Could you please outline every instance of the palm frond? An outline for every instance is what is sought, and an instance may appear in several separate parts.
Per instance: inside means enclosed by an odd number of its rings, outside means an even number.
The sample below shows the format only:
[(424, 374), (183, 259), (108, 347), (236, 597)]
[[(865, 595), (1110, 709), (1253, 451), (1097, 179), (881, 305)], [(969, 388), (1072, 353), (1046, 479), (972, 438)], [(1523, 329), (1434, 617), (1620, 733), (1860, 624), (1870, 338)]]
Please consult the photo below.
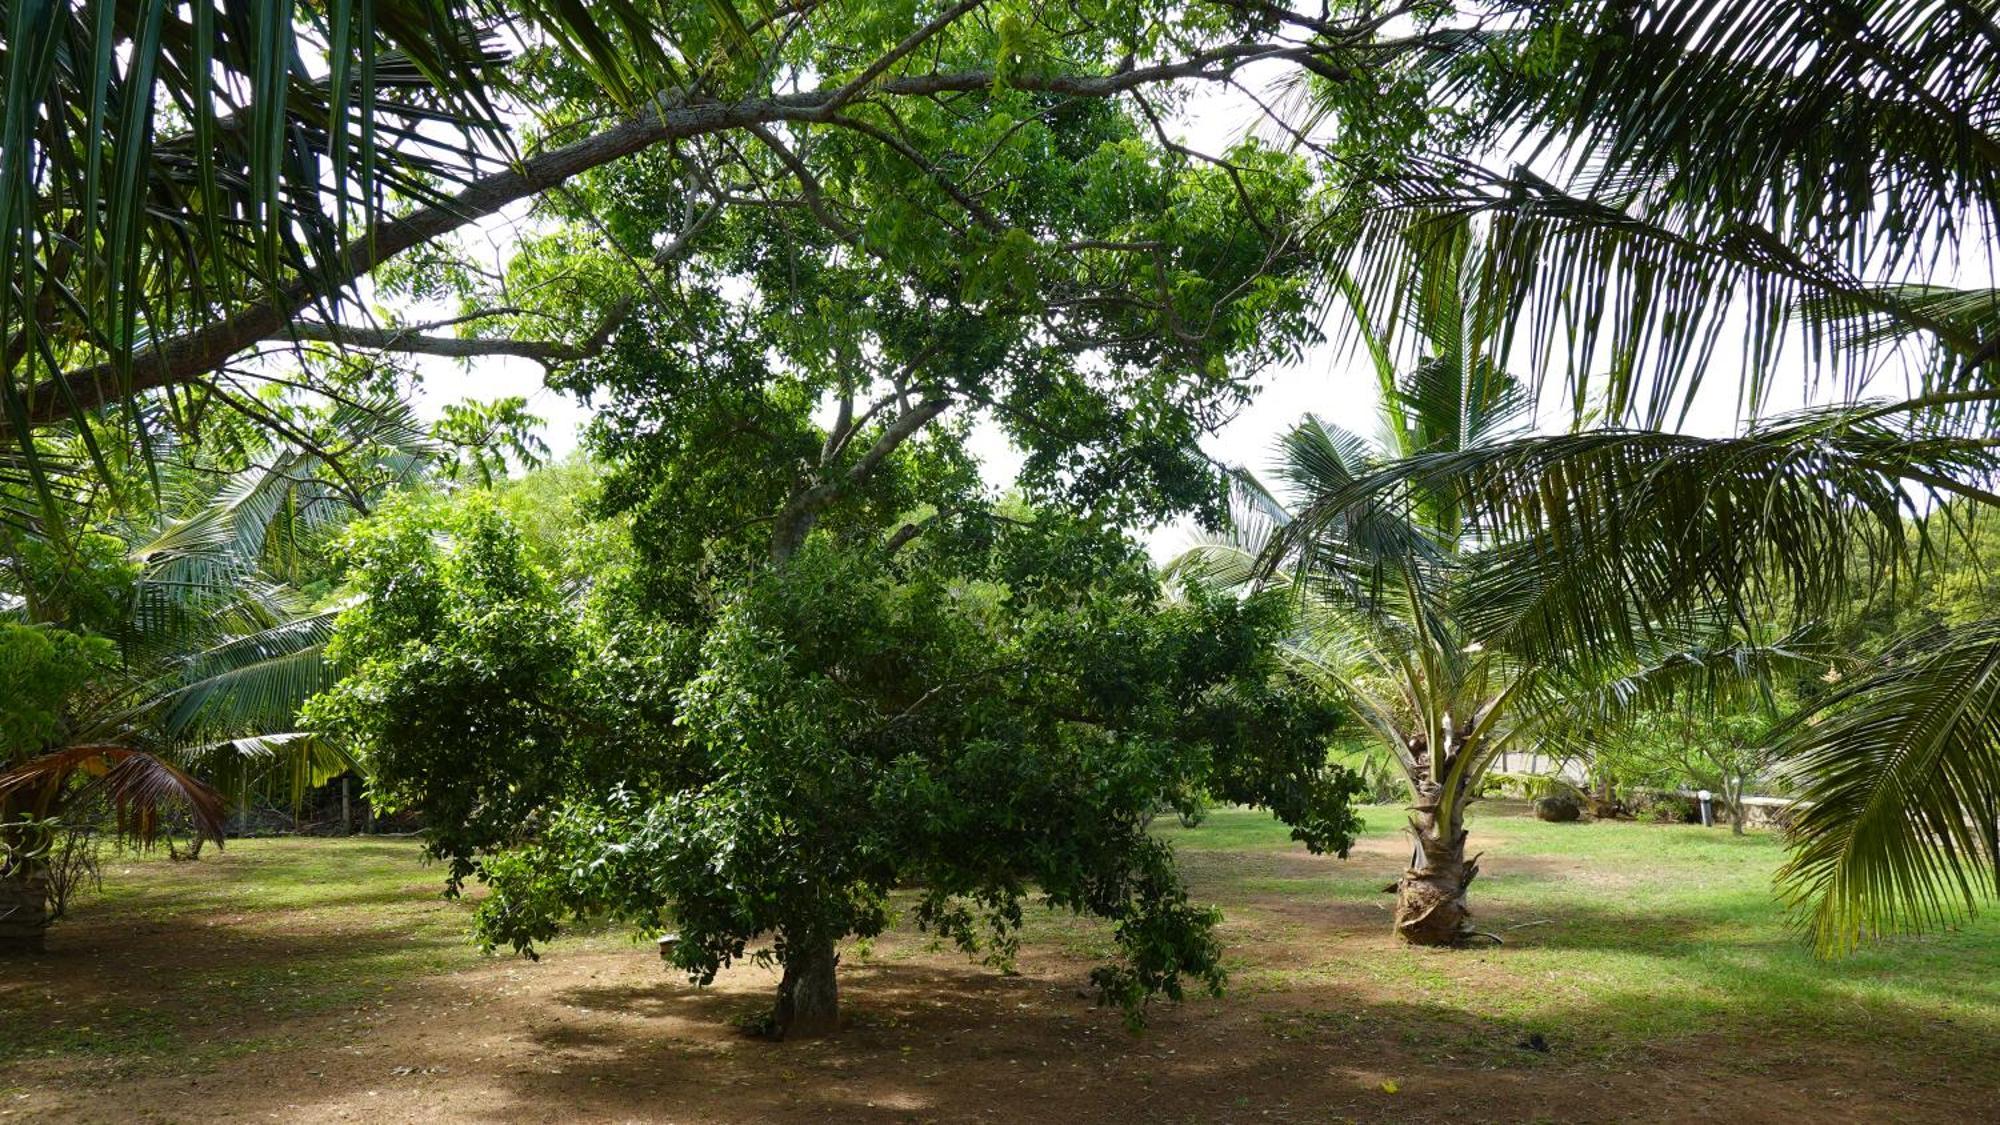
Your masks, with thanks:
[[(1532, 342), (1535, 372), (1559, 370), (1549, 360), (1565, 358), (1578, 414), (1602, 405), (1620, 422), (1663, 427), (1692, 401), (1722, 333), (1747, 324), (1745, 405), (1761, 406), (1775, 353), (1799, 329), (1818, 359), (1834, 359), (1852, 391), (1869, 370), (1826, 314), (1895, 321), (1959, 363), (1929, 362), (1928, 371), (1962, 386), (1972, 367), (1991, 385), (1998, 337), (1899, 300), (1898, 287), (1940, 282), (1965, 242), (1988, 240), (2000, 209), (2000, 118), (1988, 93), (2000, 74), (1993, 12), (1984, 3), (1871, 1), (1832, 8), (1805, 0), (1673, 0), (1636, 7), (1613, 0), (1502, 3), (1473, 29), (1414, 59), (1436, 96), (1516, 145), (1512, 151), (1411, 158), (1379, 187), (1378, 229), (1362, 240), (1364, 260), (1399, 254), (1414, 231), (1484, 215), (1488, 220), (1477, 284), (1506, 329), (1493, 355), (1507, 356), (1517, 334)], [(1387, 282), (1391, 274), (1358, 264), (1355, 275)]]
[(324, 646), (332, 638), (334, 610), (288, 620), (248, 636), (234, 636), (185, 658), (167, 683), (145, 705), (163, 736), (177, 740), (202, 731), (281, 730), (294, 723), (299, 708), (314, 694), (330, 687), (336, 677), (324, 658)]
[(178, 755), (212, 780), (217, 789), (231, 793), (262, 791), (273, 797), (284, 797), (296, 811), (301, 806), (308, 791), (361, 769), (361, 763), (340, 745), (311, 731), (287, 731), (278, 733), (229, 739), (190, 748)]
[(1735, 709), (1755, 709), (1777, 720), (1777, 686), (1784, 678), (1808, 675), (1827, 664), (1828, 655), (1810, 627), (1767, 640), (1754, 640), (1726, 630), (1679, 648), (1658, 647), (1641, 657), (1618, 659), (1592, 652), (1561, 665), (1539, 668), (1525, 694), (1522, 711), (1541, 750), (1561, 757), (1586, 757), (1605, 738), (1644, 714), (1668, 711), (1715, 714)]
[(1267, 571), (1287, 568), (1298, 582), (1333, 582), (1358, 602), (1369, 601), (1389, 585), (1402, 586), (1412, 573), (1437, 569), (1447, 563), (1451, 545), (1440, 542), (1422, 525), (1420, 513), (1377, 503), (1359, 483), (1371, 476), (1377, 463), (1366, 440), (1310, 416), (1281, 440), (1279, 473), (1288, 486), (1303, 502), (1294, 506), (1289, 521), (1274, 529), (1265, 553)]
[(39, 815), (47, 816), (66, 796), (72, 780), (80, 775), (90, 779), (72, 796), (79, 801), (102, 795), (114, 810), (119, 834), (145, 845), (155, 840), (162, 828), (161, 812), (169, 806), (184, 806), (198, 833), (222, 844), (225, 821), (225, 803), (221, 794), (158, 755), (129, 747), (110, 745), (71, 746), (30, 759), (0, 774), (0, 795), (21, 794)]
[(1960, 497), (1995, 503), (1989, 487), (2000, 464), (1986, 438), (1930, 422), (1916, 403), (1803, 413), (1725, 440), (1654, 431), (1615, 429), (1517, 439), (1463, 452), (1415, 457), (1384, 466), (1319, 500), (1317, 507), (1334, 513), (1363, 503), (1406, 512), (1430, 493), (1457, 492), (1486, 547), (1467, 556), (1459, 617), (1472, 637), (1539, 661), (1609, 643), (1639, 653), (1657, 626), (1674, 624), (1688, 637), (1712, 631), (1718, 622), (1745, 619), (1752, 605), (1786, 604), (1803, 617), (1843, 596), (1853, 578), (1874, 581), (1880, 568), (1907, 563), (1920, 545), (1930, 501)]
[(1874, 668), (1792, 723), (1780, 744), (1786, 774), (1803, 801), (1791, 829), (1795, 853), (1779, 874), (1780, 887), (1822, 952), (1844, 952), (1864, 938), (1945, 925), (1991, 899), (2000, 887), (2000, 851), (1995, 835), (2000, 816), (2000, 622), (1990, 621), (1908, 640)]
[(505, 141), (505, 127), (489, 96), (498, 59), (478, 30), (491, 9), (454, 0), (336, 0), (308, 7), (276, 2), (85, 4), (64, 0), (23, 0), (6, 7), (0, 112), (0, 406), (31, 456), (29, 388), (63, 384), (47, 377), (81, 356), (100, 356), (130, 381), (130, 359), (153, 333), (216, 316), (304, 279), (335, 300), (344, 286), (328, 283), (348, 249), (350, 233), (385, 216), (391, 193), (422, 200), (470, 172), (464, 156)]

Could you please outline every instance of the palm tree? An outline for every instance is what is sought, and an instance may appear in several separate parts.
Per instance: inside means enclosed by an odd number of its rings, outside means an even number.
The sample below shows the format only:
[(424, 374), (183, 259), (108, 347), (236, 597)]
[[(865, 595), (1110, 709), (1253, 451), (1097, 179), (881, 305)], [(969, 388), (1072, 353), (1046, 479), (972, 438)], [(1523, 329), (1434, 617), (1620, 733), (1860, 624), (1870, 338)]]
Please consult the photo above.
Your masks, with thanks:
[[(1410, 300), (1392, 316), (1372, 317), (1351, 281), (1343, 278), (1382, 394), (1382, 435), (1375, 442), (1310, 417), (1283, 440), (1279, 473), (1300, 505), (1297, 512), (1249, 474), (1240, 474), (1232, 532), (1196, 545), (1174, 568), (1226, 586), (1273, 580), (1296, 587), (1301, 605), (1300, 631), (1291, 648), (1298, 665), (1340, 698), (1394, 756), (1410, 788), (1412, 851), (1408, 868), (1397, 884), (1396, 933), (1406, 941), (1429, 945), (1456, 944), (1474, 935), (1465, 893), (1478, 871), (1477, 857), (1467, 858), (1464, 810), (1488, 764), (1523, 730), (1514, 708), (1531, 680), (1503, 630), (1475, 628), (1463, 578), (1481, 550), (1462, 506), (1448, 493), (1428, 493), (1405, 511), (1332, 503), (1380, 463), (1424, 454), (1484, 447), (1519, 426), (1528, 406), (1521, 384), (1489, 361), (1479, 340), (1493, 329), (1464, 288), (1469, 229), (1411, 256)], [(1406, 332), (1418, 340), (1419, 361), (1405, 373), (1398, 370), (1398, 348)]]
[[(0, 777), (0, 950), (40, 949), (47, 926), (41, 859), (63, 832), (94, 829), (96, 810), (108, 803), (120, 836), (147, 845), (163, 832), (169, 808), (183, 808), (196, 838), (222, 841), (230, 796), (288, 792), (291, 798), (357, 767), (340, 747), (295, 728), (298, 706), (336, 679), (323, 654), (338, 607), (319, 606), (278, 575), (299, 573), (299, 557), (366, 506), (351, 493), (364, 480), (373, 496), (392, 483), (426, 473), (435, 451), (405, 409), (393, 405), (334, 413), (331, 424), (368, 457), (341, 466), (318, 454), (278, 443), (247, 468), (200, 487), (206, 498), (188, 517), (170, 521), (136, 545), (98, 535), (95, 555), (79, 551), (49, 567), (16, 567), (23, 593), (0, 623), (0, 667), (19, 690), (6, 709)], [(32, 549), (16, 538), (15, 563)]]
[[(1881, 557), (1895, 555), (1917, 492), (1984, 494), (1966, 482), (1994, 465), (1984, 445), (1941, 432), (1916, 441), (1883, 410), (1800, 416), (1726, 440), (1611, 427), (1551, 438), (1522, 434), (1527, 392), (1493, 363), (1485, 343), (1494, 325), (1478, 290), (1479, 264), (1467, 223), (1411, 245), (1394, 315), (1371, 315), (1358, 286), (1343, 280), (1382, 392), (1383, 436), (1374, 442), (1310, 418), (1283, 440), (1279, 473), (1286, 496), (1242, 474), (1232, 533), (1195, 546), (1175, 566), (1217, 584), (1284, 583), (1297, 591), (1302, 612), (1292, 654), (1395, 754), (1410, 789), (1411, 863), (1397, 884), (1396, 933), (1415, 944), (1458, 944), (1474, 936), (1465, 891), (1479, 870), (1466, 848), (1465, 807), (1499, 753), (1516, 742), (1568, 742), (1582, 726), (1608, 727), (1637, 708), (1687, 696), (1726, 696), (1801, 658), (1792, 639), (1752, 644), (1736, 630), (1747, 586), (1781, 587), (1803, 614), (1844, 590), (1856, 540)], [(1399, 373), (1399, 349), (1416, 360)]]
[[(1401, 282), (1384, 269), (1422, 229), (1475, 221), (1481, 233), (1476, 288), (1496, 305), (1492, 355), (1528, 350), (1565, 368), (1579, 420), (1588, 406), (1647, 431), (1561, 435), (1398, 468), (1358, 489), (1377, 497), (1415, 483), (1462, 490), (1492, 523), (1526, 540), (1584, 533), (1603, 570), (1665, 594), (1678, 582), (1710, 581), (1709, 598), (1742, 615), (1770, 609), (1772, 592), (1793, 610), (1827, 609), (1840, 582), (1865, 591), (1912, 558), (1895, 514), (1911, 518), (1919, 556), (1936, 501), (1958, 499), (1961, 512), (1991, 506), (1994, 409), (2000, 404), (2000, 291), (1968, 269), (2000, 249), (2000, 127), (1986, 95), (2000, 75), (2000, 19), (1985, 2), (1817, 4), (1806, 0), (1670, 0), (1636, 7), (1611, 0), (1502, 3), (1428, 55), (1403, 60), (1439, 101), (1466, 115), (1458, 137), (1501, 138), (1510, 149), (1469, 151), (1455, 139), (1368, 185), (1376, 205), (1351, 267), (1377, 302)], [(1942, 924), (2000, 890), (2000, 744), (1990, 669), (2000, 662), (2000, 627), (1982, 621), (1896, 643), (1792, 724), (1779, 749), (1810, 812), (1795, 823), (1783, 889), (1823, 951), (1842, 951), (1867, 934)], [(1813, 387), (1844, 402), (1816, 417), (1757, 425), (1739, 441), (1708, 446), (1666, 433), (1713, 368), (1720, 339), (1745, 339), (1741, 403), (1761, 412), (1783, 348), (1803, 347)], [(1806, 486), (1805, 468), (1828, 470), (1813, 487), (1826, 494), (1783, 516), (1718, 506)], [(1910, 379), (1903, 401), (1859, 403), (1867, 378), (1899, 358)], [(1642, 514), (1638, 527), (1610, 527), (1578, 506)], [(1864, 567), (1847, 565), (1844, 534), (1869, 538)]]

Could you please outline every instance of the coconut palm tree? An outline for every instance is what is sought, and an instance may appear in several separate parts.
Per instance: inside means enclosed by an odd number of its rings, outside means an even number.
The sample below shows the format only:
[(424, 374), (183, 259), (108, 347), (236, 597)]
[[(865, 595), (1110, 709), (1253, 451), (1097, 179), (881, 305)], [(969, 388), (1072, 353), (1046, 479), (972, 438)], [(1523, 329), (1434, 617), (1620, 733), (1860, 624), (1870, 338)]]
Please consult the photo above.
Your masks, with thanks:
[[(1345, 702), (1398, 762), (1410, 790), (1411, 861), (1397, 885), (1396, 933), (1413, 944), (1456, 944), (1473, 936), (1465, 891), (1478, 872), (1477, 857), (1466, 857), (1465, 807), (1487, 766), (1523, 729), (1514, 712), (1531, 679), (1502, 632), (1477, 628), (1466, 613), (1464, 575), (1480, 549), (1463, 509), (1449, 493), (1428, 493), (1403, 512), (1380, 506), (1327, 507), (1326, 498), (1341, 495), (1378, 464), (1431, 452), (1480, 448), (1520, 427), (1529, 405), (1521, 384), (1489, 361), (1479, 340), (1493, 329), (1463, 286), (1471, 230), (1463, 228), (1409, 258), (1411, 299), (1390, 316), (1372, 317), (1352, 282), (1343, 278), (1381, 394), (1381, 436), (1374, 441), (1309, 417), (1282, 442), (1279, 476), (1306, 519), (1250, 474), (1240, 474), (1233, 529), (1197, 545), (1175, 563), (1175, 569), (1227, 586), (1268, 580), (1292, 585), (1300, 595), (1301, 622), (1292, 652), (1299, 665)], [(1398, 350), (1406, 334), (1419, 341), (1415, 366), (1399, 371)]]
[[(394, 404), (336, 411), (331, 423), (366, 462), (335, 465), (325, 454), (274, 444), (256, 462), (215, 482), (197, 475), (201, 505), (134, 544), (103, 534), (72, 542), (67, 553), (8, 528), (18, 596), (0, 619), (0, 674), (13, 689), (0, 720), (0, 949), (39, 949), (47, 927), (42, 859), (61, 833), (96, 828), (92, 820), (108, 804), (120, 836), (147, 845), (162, 833), (169, 809), (182, 808), (197, 839), (222, 840), (230, 795), (288, 792), (295, 803), (307, 789), (357, 768), (342, 749), (295, 727), (298, 706), (336, 678), (322, 656), (337, 608), (317, 605), (281, 576), (300, 574), (299, 559), (387, 487), (427, 472), (436, 451), (405, 408)], [(359, 481), (372, 490), (357, 500)]]
[(1382, 393), (1382, 435), (1372, 441), (1310, 417), (1282, 441), (1277, 490), (1241, 474), (1233, 530), (1192, 548), (1175, 567), (1218, 584), (1283, 583), (1297, 590), (1302, 615), (1293, 654), (1395, 754), (1410, 788), (1411, 863), (1397, 884), (1396, 933), (1415, 944), (1458, 944), (1474, 936), (1465, 892), (1479, 868), (1467, 851), (1464, 809), (1499, 752), (1516, 743), (1571, 740), (1586, 717), (1603, 726), (1645, 704), (1736, 690), (1804, 657), (1793, 639), (1751, 644), (1736, 627), (1751, 590), (1783, 595), (1803, 619), (1847, 588), (1857, 541), (1867, 559), (1897, 557), (1918, 494), (1985, 495), (1975, 482), (1995, 465), (1987, 445), (1954, 432), (1912, 431), (1899, 411), (1861, 409), (1788, 418), (1728, 440), (1611, 427), (1546, 438), (1522, 432), (1530, 402), (1521, 382), (1498, 369), (1485, 345), (1495, 326), (1482, 296), (1471, 225), (1409, 243), (1399, 307), (1373, 316), (1359, 286), (1343, 280)]
[[(1480, 517), (1530, 539), (1585, 533), (1588, 549), (1627, 556), (1604, 567), (1664, 592), (1729, 556), (1733, 567), (1706, 577), (1742, 613), (1800, 594), (1824, 608), (1831, 584), (1866, 591), (1910, 558), (1892, 514), (1909, 515), (1919, 549), (1936, 499), (1957, 499), (1959, 513), (1989, 507), (1995, 406), (2000, 404), (2000, 292), (1986, 274), (2000, 244), (2000, 126), (1987, 93), (2000, 78), (2000, 18), (1991, 2), (1817, 4), (1806, 0), (1666, 0), (1637, 7), (1612, 0), (1526, 1), (1494, 5), (1437, 51), (1404, 59), (1409, 75), (1457, 113), (1458, 134), (1368, 185), (1376, 204), (1350, 267), (1375, 301), (1402, 282), (1386, 267), (1424, 227), (1476, 222), (1480, 233), (1476, 284), (1506, 328), (1488, 341), (1495, 356), (1531, 351), (1567, 377), (1576, 409), (1653, 431), (1562, 435), (1401, 467), (1359, 490), (1378, 497), (1420, 481), (1490, 503)], [(1779, 748), (1810, 811), (1795, 822), (1783, 890), (1824, 951), (1841, 951), (1866, 934), (1944, 924), (2000, 891), (2000, 714), (1989, 670), (2000, 664), (2000, 627), (1980, 621), (1902, 640), (1793, 723)], [(1739, 443), (1708, 446), (1664, 433), (1715, 369), (1721, 341), (1743, 341), (1741, 403), (1761, 412), (1786, 347), (1803, 350), (1811, 388), (1844, 403), (1814, 418), (1758, 426)], [(1841, 493), (1826, 524), (1717, 508), (1802, 483), (1807, 467), (1827, 470), (1816, 487)], [(1895, 364), (1908, 379), (1901, 401), (1858, 402), (1867, 380)], [(1657, 497), (1665, 505), (1631, 528), (1594, 523), (1590, 510), (1626, 512)], [(1868, 566), (1847, 566), (1843, 534), (1859, 529)], [(1877, 488), (1885, 478), (1908, 483), (1902, 497)]]
[[(1441, 494), (1477, 529), (1444, 567), (1451, 596), (1439, 615), (1461, 629), (1474, 664), (1538, 670), (1524, 688), (1487, 694), (1521, 714), (1595, 714), (1594, 705), (1563, 696), (1561, 683), (1621, 677), (1617, 664), (1697, 643), (1742, 614), (1784, 611), (1802, 625), (1926, 550), (1927, 517), (1949, 501), (2000, 507), (1991, 485), (2000, 469), (1991, 438), (1889, 403), (1777, 419), (1725, 440), (1620, 428), (1508, 440), (1367, 465), (1359, 472), (1322, 474), (1262, 554), (1267, 569), (1280, 560), (1304, 577), (1334, 570), (1361, 527), (1434, 509)], [(1777, 753), (1793, 786), (1812, 806), (1793, 826), (1794, 856), (1782, 876), (1787, 893), (1827, 949), (1841, 949), (1866, 933), (1941, 923), (1993, 892), (1995, 636), (1990, 623), (1976, 623), (1908, 640), (1793, 722)], [(1716, 669), (1735, 661), (1726, 648), (1714, 651)], [(1455, 718), (1452, 730), (1492, 731)]]

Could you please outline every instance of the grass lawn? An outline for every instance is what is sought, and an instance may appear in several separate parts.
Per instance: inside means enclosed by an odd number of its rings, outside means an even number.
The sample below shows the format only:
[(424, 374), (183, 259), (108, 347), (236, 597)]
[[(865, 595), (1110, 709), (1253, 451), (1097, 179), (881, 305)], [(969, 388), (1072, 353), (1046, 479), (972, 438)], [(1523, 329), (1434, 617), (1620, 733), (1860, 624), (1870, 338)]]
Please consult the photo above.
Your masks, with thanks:
[(740, 1038), (732, 1023), (766, 1003), (776, 973), (744, 965), (703, 991), (674, 978), (631, 934), (603, 930), (562, 939), (538, 962), (482, 955), (467, 942), (469, 906), (438, 899), (441, 878), (406, 840), (248, 840), (193, 865), (144, 856), (111, 863), (104, 888), (54, 934), (47, 957), (0, 964), (0, 1120), (1022, 1120), (1684, 1120), (1991, 1120), (2000, 1101), (2000, 916), (1955, 931), (1886, 943), (1834, 964), (1818, 962), (1787, 928), (1769, 887), (1783, 850), (1770, 835), (1636, 824), (1550, 825), (1490, 803), (1474, 814), (1473, 846), (1488, 852), (1473, 892), (1478, 925), (1507, 939), (1501, 948), (1441, 952), (1400, 947), (1388, 934), (1388, 883), (1404, 858), (1395, 809), (1370, 810), (1370, 833), (1349, 861), (1307, 855), (1263, 814), (1223, 809), (1196, 828), (1162, 827), (1181, 853), (1196, 897), (1223, 907), (1233, 975), (1228, 996), (1165, 1006), (1136, 1038), (1084, 997), (1088, 967), (1110, 947), (1101, 925), (1036, 914), (1017, 975), (999, 975), (903, 930), (843, 954), (843, 990), (853, 1026), (835, 1041), (774, 1044)]

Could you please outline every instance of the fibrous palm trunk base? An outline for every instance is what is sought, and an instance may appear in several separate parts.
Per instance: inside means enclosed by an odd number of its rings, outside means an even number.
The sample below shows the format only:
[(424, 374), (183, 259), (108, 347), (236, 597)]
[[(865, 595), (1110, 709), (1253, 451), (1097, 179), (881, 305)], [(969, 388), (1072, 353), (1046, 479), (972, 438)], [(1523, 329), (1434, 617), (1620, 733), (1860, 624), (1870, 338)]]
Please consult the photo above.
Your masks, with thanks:
[(1441, 831), (1433, 815), (1419, 810), (1412, 813), (1410, 829), (1414, 840), (1411, 864), (1395, 885), (1397, 896), (1395, 927), (1398, 937), (1412, 944), (1430, 946), (1457, 946), (1476, 940), (1499, 940), (1472, 928), (1466, 891), (1478, 872), (1477, 856), (1465, 858), (1466, 831), (1453, 825)]
[(48, 901), (46, 883), (39, 872), (0, 877), (0, 955), (43, 952), (48, 921)]
[(834, 1033), (839, 1027), (837, 972), (838, 959), (833, 942), (815, 940), (794, 945), (788, 950), (771, 1027), (779, 1038), (808, 1038)]

